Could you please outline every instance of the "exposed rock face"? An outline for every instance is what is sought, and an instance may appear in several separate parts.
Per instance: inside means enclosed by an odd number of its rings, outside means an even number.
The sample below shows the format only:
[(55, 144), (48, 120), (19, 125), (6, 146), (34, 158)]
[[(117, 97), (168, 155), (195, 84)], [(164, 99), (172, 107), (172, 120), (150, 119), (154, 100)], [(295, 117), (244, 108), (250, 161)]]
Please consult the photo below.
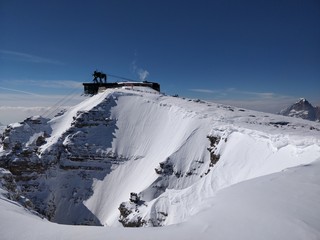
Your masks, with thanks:
[[(120, 164), (127, 160), (105, 150), (111, 142), (113, 132), (115, 128), (115, 121), (110, 118), (110, 109), (114, 104), (113, 99), (107, 99), (89, 112), (78, 112), (68, 130), (62, 134), (54, 145), (42, 152), (43, 147), (51, 136), (52, 129), (47, 119), (40, 117), (29, 118), (19, 124), (9, 125), (2, 134), (0, 143), (3, 150), (0, 154), (0, 166), (10, 171), (1, 178), (6, 180), (5, 185), (10, 190), (10, 196), (16, 200), (22, 196), (26, 196), (37, 211), (53, 222), (69, 224), (101, 225), (100, 221), (82, 204), (92, 193), (93, 179), (103, 179), (111, 170), (113, 165)], [(14, 189), (20, 189), (17, 194)], [(105, 141), (100, 140), (102, 135)]]
[(45, 143), (45, 138), (50, 136), (51, 130), (47, 123), (49, 119), (38, 117), (31, 117), (33, 118), (28, 118), (24, 121), (18, 124), (10, 125), (6, 128), (1, 137), (1, 140), (3, 151), (0, 156), (0, 167), (3, 167), (11, 171), (16, 177), (17, 181), (21, 180), (26, 181), (33, 179), (35, 174), (42, 174), (46, 170), (47, 164), (40, 160), (38, 149), (40, 145)]
[(219, 142), (222, 139), (218, 136), (207, 136), (207, 137), (210, 141), (210, 148), (209, 146), (208, 150), (210, 153), (210, 166), (214, 166), (219, 160), (220, 159), (220, 155), (215, 153), (217, 149), (217, 146)]
[(320, 121), (320, 107), (315, 107), (309, 103), (306, 99), (302, 98), (299, 101), (285, 109), (280, 111), (280, 113), (281, 115), (293, 117), (300, 118), (312, 121)]
[(3, 193), (8, 199), (18, 202), (23, 206), (28, 209), (33, 211), (34, 210), (34, 206), (32, 202), (27, 198), (23, 196), (21, 190), (17, 184), (14, 176), (11, 172), (5, 169), (1, 168), (0, 169), (0, 188), (5, 191), (7, 192)]
[(131, 193), (130, 196), (130, 201), (121, 203), (118, 209), (119, 209), (120, 214), (119, 218), (119, 222), (125, 227), (141, 227), (145, 225), (146, 225), (146, 220), (142, 219), (142, 218), (139, 214), (139, 207), (145, 204), (144, 201), (142, 201), (137, 193)]

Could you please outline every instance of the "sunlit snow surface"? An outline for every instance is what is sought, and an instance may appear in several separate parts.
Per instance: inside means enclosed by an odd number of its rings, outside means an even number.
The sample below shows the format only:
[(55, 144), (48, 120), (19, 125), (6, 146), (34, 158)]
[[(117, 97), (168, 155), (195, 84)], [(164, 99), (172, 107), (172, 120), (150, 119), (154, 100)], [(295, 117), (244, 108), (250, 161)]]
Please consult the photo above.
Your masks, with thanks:
[[(320, 124), (307, 121), (252, 111), (200, 101), (170, 97), (154, 93), (121, 89), (123, 90), (109, 90), (92, 97), (51, 121), (52, 135), (40, 149), (44, 153), (53, 148), (62, 134), (70, 128), (72, 122), (78, 111), (89, 112), (92, 108), (98, 109), (105, 99), (113, 99), (115, 104), (108, 110), (116, 125), (107, 149), (128, 160), (114, 169), (102, 179), (96, 179), (92, 185), (93, 193), (83, 204), (107, 227), (91, 227), (58, 225), (36, 217), (15, 203), (2, 196), (0, 202), (0, 227), (1, 239), (188, 239), (320, 239)], [(139, 217), (152, 218), (162, 211), (168, 215), (161, 224), (169, 226), (158, 228), (127, 229), (110, 227), (119, 225), (119, 205), (129, 200), (130, 191), (140, 193), (146, 204), (139, 209)], [(181, 173), (180, 177), (171, 176), (159, 181), (159, 176), (155, 171), (159, 164), (169, 159), (174, 164), (174, 171)], [(208, 135), (218, 136), (222, 139), (216, 147), (216, 153), (220, 155), (220, 160), (208, 172), (210, 160)], [(160, 182), (167, 188), (158, 196), (154, 194), (155, 186)], [(97, 134), (95, 141), (107, 141), (103, 134)]]

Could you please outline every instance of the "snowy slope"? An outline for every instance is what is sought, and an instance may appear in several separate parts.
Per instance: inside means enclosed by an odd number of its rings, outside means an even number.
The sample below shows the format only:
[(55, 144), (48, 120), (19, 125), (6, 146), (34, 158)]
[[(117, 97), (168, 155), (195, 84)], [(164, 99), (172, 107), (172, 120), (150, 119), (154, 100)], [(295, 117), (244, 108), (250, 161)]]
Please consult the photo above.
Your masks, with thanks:
[[(140, 205), (127, 203), (129, 209), (138, 209), (139, 213), (133, 212), (129, 217), (136, 221), (140, 218), (146, 219), (148, 225), (166, 225), (182, 222), (201, 209), (201, 200), (211, 196), (220, 189), (248, 179), (280, 171), (289, 167), (311, 162), (319, 156), (319, 138), (312, 137), (316, 133), (319, 137), (319, 131), (314, 130), (302, 140), (300, 136), (309, 134), (297, 122), (294, 127), (290, 126), (279, 127), (272, 117), (266, 117), (260, 113), (249, 112), (208, 103), (198, 103), (155, 95), (144, 96), (125, 95), (118, 99), (117, 105), (112, 111), (113, 118), (118, 119), (117, 123), (118, 129), (115, 133), (113, 144), (114, 151), (119, 155), (138, 160), (120, 166), (103, 180), (94, 182), (94, 193), (84, 204), (98, 217), (103, 225), (117, 225), (119, 213), (117, 207), (121, 201), (128, 201), (131, 192), (140, 193), (140, 197), (145, 203)], [(207, 135), (217, 136), (222, 139), (215, 150), (221, 157), (219, 161), (214, 167), (210, 167), (210, 155), (207, 149), (210, 145)], [(153, 169), (159, 168), (159, 163), (168, 163), (172, 168), (171, 174), (158, 175)], [(287, 136), (279, 132), (279, 128), (284, 128), (287, 134), (295, 131), (298, 135)], [(281, 124), (282, 117), (278, 120)]]
[(58, 225), (36, 217), (15, 203), (0, 197), (0, 203), (1, 219), (0, 223), (1, 239), (10, 240), (24, 239), (31, 240), (45, 239), (49, 240), (62, 239), (74, 240), (89, 239), (160, 239), (212, 239), (223, 240), (244, 239), (267, 240), (271, 239), (288, 240), (302, 239), (315, 240), (320, 238), (320, 205), (318, 200), (320, 196), (320, 161), (310, 164), (292, 168), (285, 171), (243, 182), (218, 192), (214, 197), (206, 199), (206, 210), (195, 215), (185, 223), (159, 228), (145, 228), (135, 229), (129, 228), (91, 227)]
[[(23, 194), (32, 201), (38, 211), (52, 221), (60, 223), (114, 226), (160, 226), (173, 225), (159, 230), (119, 230), (107, 228), (87, 228), (62, 226), (39, 220), (48, 231), (49, 235), (61, 230), (62, 237), (68, 240), (73, 230), (81, 232), (81, 237), (92, 235), (98, 237), (108, 233), (125, 238), (129, 235), (139, 236), (167, 236), (175, 233), (182, 240), (184, 232), (193, 240), (198, 235), (205, 237), (214, 234), (219, 239), (231, 239), (232, 235), (226, 228), (231, 220), (240, 225), (241, 219), (246, 212), (251, 213), (234, 234), (238, 236), (241, 226), (248, 229), (250, 225), (257, 223), (257, 234), (264, 231), (270, 237), (274, 227), (279, 232), (278, 226), (284, 226), (281, 234), (295, 235), (286, 224), (290, 224), (309, 237), (315, 236), (319, 237), (319, 226), (313, 226), (317, 219), (309, 212), (312, 207), (317, 207), (317, 202), (308, 197), (302, 201), (303, 196), (318, 196), (317, 185), (313, 186), (310, 182), (320, 183), (314, 175), (304, 176), (319, 169), (318, 163), (314, 163), (320, 156), (320, 124), (298, 119), (262, 113), (196, 100), (176, 98), (149, 92), (116, 89), (104, 92), (96, 95), (50, 121), (34, 118), (18, 125), (13, 125), (3, 133), (0, 154), (0, 167), (11, 169)], [(292, 194), (296, 194), (292, 205), (303, 209), (298, 215), (289, 208), (285, 208), (278, 222), (273, 219), (283, 202), (292, 199)], [(289, 184), (296, 170), (282, 170), (306, 164), (307, 168), (298, 167), (299, 177), (307, 179), (300, 184), (306, 183), (308, 187), (303, 193), (297, 186), (301, 183)], [(2, 201), (1, 206), (12, 220), (16, 218), (19, 211)], [(257, 217), (268, 215), (270, 231), (261, 228), (267, 223), (257, 222)], [(239, 217), (226, 216), (229, 206), (239, 213)], [(272, 202), (273, 190), (286, 189)], [(130, 200), (130, 193), (137, 193), (138, 201)], [(21, 214), (21, 221), (29, 221), (29, 214)], [(1, 226), (6, 226), (7, 222), (3, 216), (0, 220)], [(251, 201), (253, 205), (248, 205), (250, 195), (255, 196)], [(309, 204), (307, 208), (301, 208), (306, 200)], [(273, 176), (280, 179), (275, 181), (278, 185), (273, 184)], [(296, 223), (289, 220), (291, 216), (297, 219)], [(257, 209), (260, 203), (264, 206), (261, 210)], [(315, 232), (307, 233), (309, 227)], [(217, 234), (215, 225), (220, 226)], [(10, 236), (10, 232), (6, 231), (6, 236)], [(259, 188), (266, 190), (263, 194)]]

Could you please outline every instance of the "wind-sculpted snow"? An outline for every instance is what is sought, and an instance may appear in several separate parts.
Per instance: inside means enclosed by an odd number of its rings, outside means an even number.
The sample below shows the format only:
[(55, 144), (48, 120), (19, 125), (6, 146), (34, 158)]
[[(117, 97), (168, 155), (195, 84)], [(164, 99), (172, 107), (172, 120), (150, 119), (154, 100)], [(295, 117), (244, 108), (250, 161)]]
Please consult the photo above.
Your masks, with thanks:
[[(31, 201), (38, 212), (50, 220), (58, 223), (115, 226), (163, 226), (189, 221), (200, 212), (210, 208), (209, 199), (213, 199), (221, 190), (238, 183), (284, 170), (291, 167), (309, 164), (320, 158), (320, 125), (309, 121), (262, 113), (196, 100), (184, 99), (139, 91), (121, 90), (107, 90), (90, 98), (61, 115), (49, 121), (44, 119), (36, 128), (28, 121), (10, 126), (2, 135), (0, 158), (1, 166), (11, 171), (22, 194)], [(32, 131), (22, 131), (31, 127)], [(23, 161), (24, 165), (15, 164)]]

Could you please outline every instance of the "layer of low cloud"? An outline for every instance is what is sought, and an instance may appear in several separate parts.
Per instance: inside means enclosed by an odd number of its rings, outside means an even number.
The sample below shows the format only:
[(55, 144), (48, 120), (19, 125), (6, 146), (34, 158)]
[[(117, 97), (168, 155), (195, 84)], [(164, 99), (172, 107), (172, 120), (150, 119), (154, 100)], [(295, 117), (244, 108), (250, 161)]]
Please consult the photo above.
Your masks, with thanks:
[(190, 89), (190, 91), (201, 93), (207, 93), (212, 94), (213, 93), (217, 93), (217, 91), (216, 90), (204, 89)]
[(0, 82), (0, 88), (9, 90), (22, 91), (18, 89), (8, 88), (2, 87), (5, 86), (34, 86), (38, 88), (40, 87), (44, 88), (48, 88), (53, 89), (51, 88), (58, 89), (82, 89), (82, 83), (72, 80), (41, 80), (21, 79), (11, 80), (1, 79)]
[(233, 100), (229, 99), (221, 100), (211, 100), (214, 102), (232, 106), (263, 112), (270, 113), (277, 113), (281, 110), (289, 106), (295, 102), (297, 98), (289, 98), (285, 99), (281, 98), (274, 98), (272, 99), (261, 99), (241, 100)]
[(220, 103), (233, 106), (259, 111), (271, 113), (276, 113), (294, 103), (297, 101), (297, 97), (276, 94), (271, 92), (260, 92), (246, 91), (238, 90), (234, 88), (231, 88), (222, 90), (198, 89), (190, 89), (190, 91), (202, 94), (204, 98), (213, 102)]
[(50, 108), (48, 107), (10, 107), (0, 106), (0, 114), (1, 112), (0, 120), (1, 124), (7, 125), (11, 123), (18, 122), (22, 121), (28, 117), (33, 116), (42, 115)]
[[(52, 117), (60, 110), (76, 104), (84, 100), (86, 98), (82, 94), (82, 85), (78, 82), (70, 80), (44, 80), (40, 81), (36, 80), (10, 80), (0, 79), (0, 123), (5, 124), (22, 121), (27, 117), (35, 115), (46, 115), (43, 117)], [(26, 86), (33, 87), (35, 92), (26, 91), (18, 87)], [(43, 92), (53, 92), (50, 94), (43, 94)], [(40, 92), (39, 89), (43, 89)]]
[(71, 95), (33, 95), (13, 93), (0, 93), (0, 123), (7, 125), (14, 122), (18, 122), (22, 121), (26, 118), (31, 116), (40, 115), (44, 117), (52, 118), (55, 114), (64, 109), (68, 108), (77, 104), (84, 100), (86, 97), (79, 94)]

